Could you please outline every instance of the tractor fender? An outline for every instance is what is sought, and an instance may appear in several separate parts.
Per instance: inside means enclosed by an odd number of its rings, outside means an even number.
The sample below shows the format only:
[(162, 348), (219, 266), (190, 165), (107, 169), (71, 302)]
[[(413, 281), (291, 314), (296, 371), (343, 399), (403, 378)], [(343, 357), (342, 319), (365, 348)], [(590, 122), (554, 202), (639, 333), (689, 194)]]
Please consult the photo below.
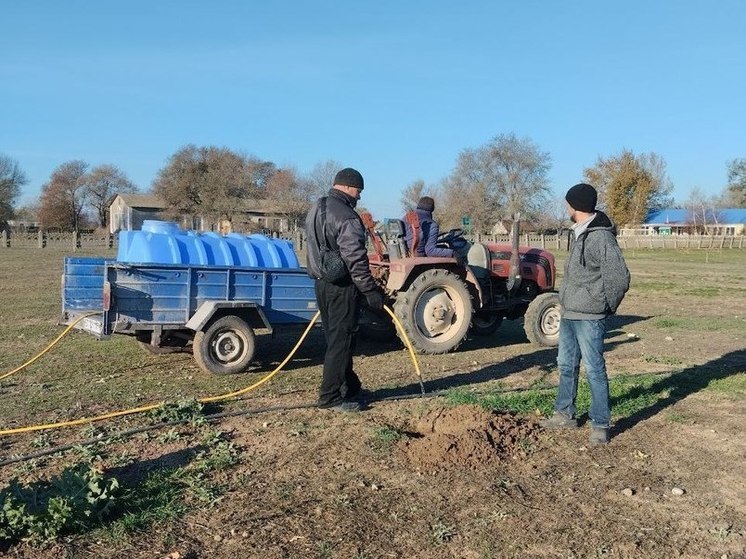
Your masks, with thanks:
[[(406, 289), (413, 279), (425, 270), (436, 268), (448, 269), (455, 272), (459, 275), (464, 275), (464, 270), (460, 268), (454, 258), (442, 257), (417, 257), (413, 258), (403, 258), (390, 263), (386, 289), (388, 293), (393, 294)], [(483, 303), (483, 293), (478, 281), (471, 269), (467, 267), (464, 279), (475, 294), (475, 308), (481, 307)]]

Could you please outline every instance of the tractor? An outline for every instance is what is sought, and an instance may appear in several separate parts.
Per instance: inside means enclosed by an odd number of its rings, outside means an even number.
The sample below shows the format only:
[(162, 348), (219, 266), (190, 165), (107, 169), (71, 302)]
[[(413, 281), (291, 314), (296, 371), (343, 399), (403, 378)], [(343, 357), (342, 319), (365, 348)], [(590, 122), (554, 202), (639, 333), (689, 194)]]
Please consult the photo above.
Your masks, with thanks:
[[(472, 243), (466, 240), (461, 229), (455, 229), (442, 233), (438, 238), (438, 245), (454, 249), (459, 257), (414, 257), (420, 226), (415, 212), (408, 212), (404, 219), (387, 219), (377, 227), (370, 214), (363, 214), (363, 220), (372, 241), (372, 252), (368, 254), (372, 274), (381, 287), (415, 350), (425, 354), (442, 354), (456, 349), (469, 333), (484, 336), (493, 334), (504, 320), (524, 319), (524, 329), (529, 340), (541, 346), (558, 346), (560, 310), (558, 295), (555, 290), (555, 262), (553, 254), (544, 250), (518, 246), (520, 216), (515, 216), (512, 229), (512, 243)], [(364, 336), (379, 340), (392, 339), (396, 331), (389, 316), (364, 307), (360, 327)], [(406, 246), (406, 226), (412, 227), (415, 246)]]

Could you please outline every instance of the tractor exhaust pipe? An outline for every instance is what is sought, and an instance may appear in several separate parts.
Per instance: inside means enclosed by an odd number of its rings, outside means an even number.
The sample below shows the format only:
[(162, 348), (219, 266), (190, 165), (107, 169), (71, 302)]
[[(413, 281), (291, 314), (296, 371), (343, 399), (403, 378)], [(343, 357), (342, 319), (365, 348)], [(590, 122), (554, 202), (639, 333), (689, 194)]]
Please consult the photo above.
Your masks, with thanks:
[(513, 215), (513, 220), (511, 232), (511, 252), (509, 276), (507, 282), (507, 288), (510, 293), (515, 293), (519, 288), (521, 284), (520, 260), (519, 251), (520, 223), (520, 214), (519, 212)]

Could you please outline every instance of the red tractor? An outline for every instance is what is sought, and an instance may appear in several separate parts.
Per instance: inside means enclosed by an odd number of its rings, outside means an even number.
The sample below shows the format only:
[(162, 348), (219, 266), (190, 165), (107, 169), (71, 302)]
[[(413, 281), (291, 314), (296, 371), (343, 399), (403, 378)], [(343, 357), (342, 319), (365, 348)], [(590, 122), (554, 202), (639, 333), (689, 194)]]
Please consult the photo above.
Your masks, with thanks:
[[(369, 254), (371, 271), (389, 298), (390, 303), (416, 351), (428, 354), (441, 354), (456, 349), (470, 331), (478, 335), (490, 335), (498, 329), (503, 319), (524, 319), (524, 329), (529, 340), (543, 346), (558, 345), (560, 311), (558, 295), (555, 290), (555, 262), (553, 254), (544, 250), (518, 246), (518, 218), (513, 223), (512, 243), (469, 243), (458, 228), (439, 235), (438, 245), (455, 249), (462, 258), (413, 257), (417, 249), (406, 245), (406, 225), (402, 219), (386, 219), (382, 229), (376, 228), (370, 214), (362, 217), (373, 241), (374, 252)], [(365, 309), (361, 322), (362, 334), (378, 339), (391, 338), (394, 332), (390, 317)], [(417, 240), (419, 224), (413, 211), (405, 217), (408, 226), (415, 230), (413, 237)]]

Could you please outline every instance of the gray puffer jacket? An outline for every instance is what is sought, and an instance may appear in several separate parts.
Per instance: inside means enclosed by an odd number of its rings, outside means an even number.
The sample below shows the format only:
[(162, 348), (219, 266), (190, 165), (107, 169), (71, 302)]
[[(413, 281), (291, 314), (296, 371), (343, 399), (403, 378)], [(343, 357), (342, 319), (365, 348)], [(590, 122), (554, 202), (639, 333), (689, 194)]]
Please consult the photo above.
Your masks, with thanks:
[[(352, 281), (360, 291), (364, 293), (378, 289), (370, 271), (366, 245), (366, 233), (361, 218), (354, 209), (357, 200), (336, 189), (331, 189), (326, 197), (326, 228), (324, 232), (330, 249), (339, 251), (349, 273), (349, 277), (337, 282), (340, 286)], [(322, 279), (320, 267), (320, 245), (323, 241), (321, 213), (318, 200), (311, 208), (306, 219), (307, 253), (307, 269), (309, 276), (315, 279)]]
[(559, 293), (562, 310), (562, 317), (569, 319), (599, 319), (615, 313), (630, 285), (630, 274), (616, 239), (616, 228), (609, 218), (602, 211), (597, 211), (596, 216), (587, 227), (571, 245), (564, 271), (564, 276)]

